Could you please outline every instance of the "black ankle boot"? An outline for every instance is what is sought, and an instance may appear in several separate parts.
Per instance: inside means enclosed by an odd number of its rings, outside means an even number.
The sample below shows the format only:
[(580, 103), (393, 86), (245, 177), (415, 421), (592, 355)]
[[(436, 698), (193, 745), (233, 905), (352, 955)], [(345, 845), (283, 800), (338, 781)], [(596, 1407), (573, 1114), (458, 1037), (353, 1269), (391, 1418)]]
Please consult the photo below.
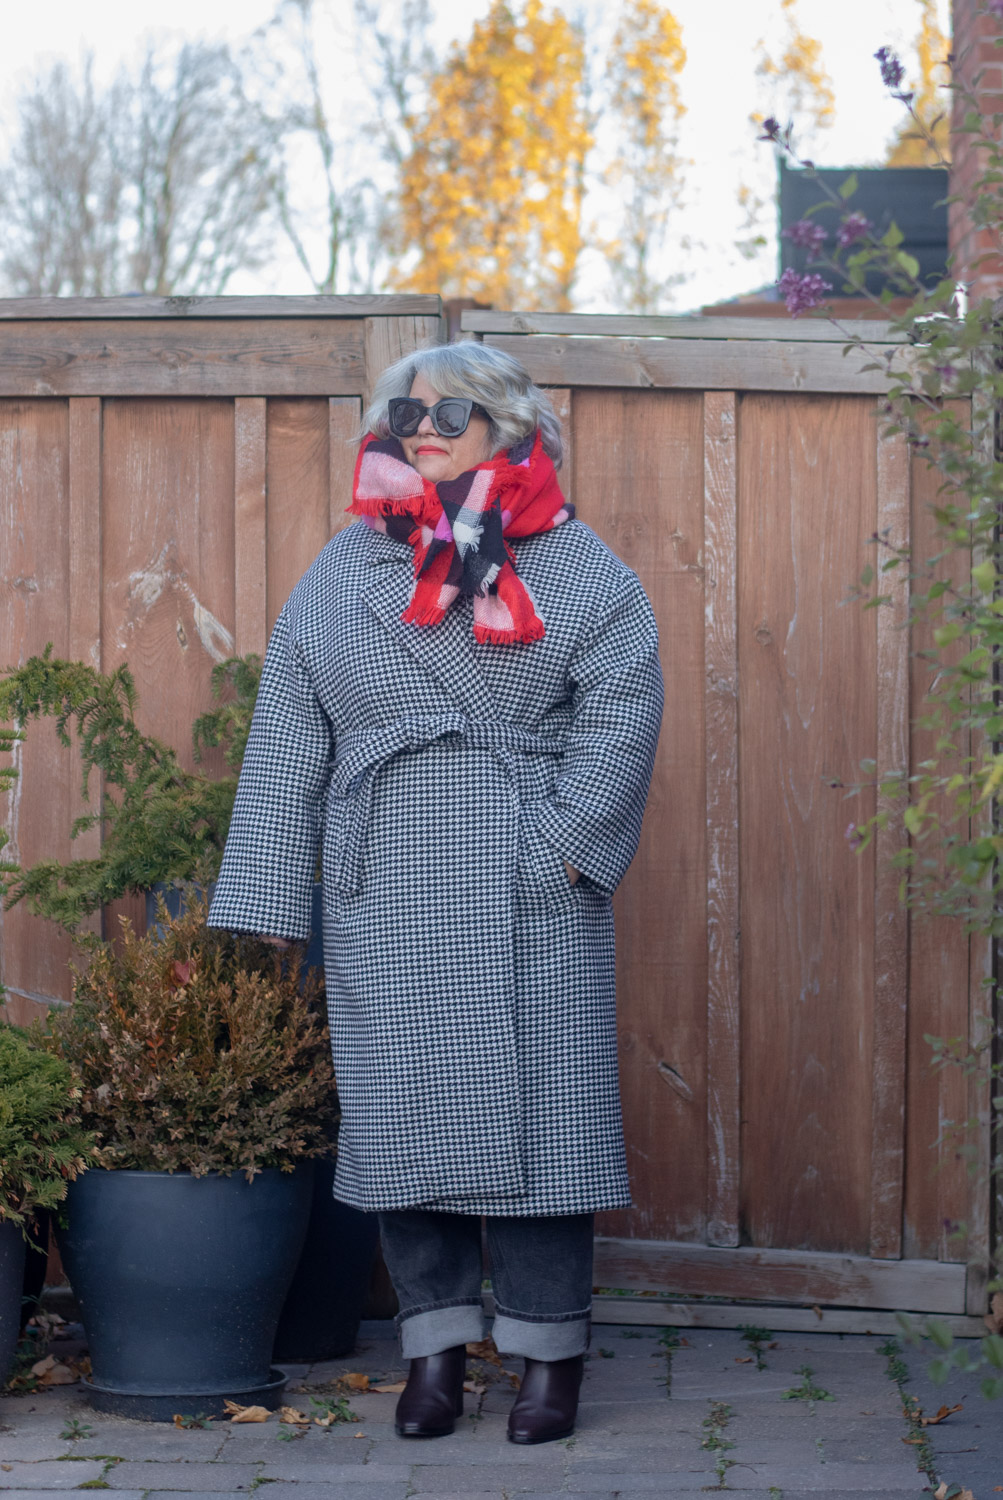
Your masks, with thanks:
[(579, 1392), (584, 1370), (584, 1359), (581, 1354), (564, 1360), (544, 1361), (525, 1358), (525, 1371), (520, 1390), (509, 1417), (508, 1440), (520, 1444), (536, 1444), (566, 1437), (573, 1433), (577, 1411)]
[(448, 1435), (454, 1431), (455, 1418), (463, 1414), (463, 1388), (466, 1364), (466, 1345), (457, 1345), (436, 1354), (412, 1359), (405, 1389), (400, 1396), (396, 1409), (395, 1428), (400, 1437), (429, 1438)]

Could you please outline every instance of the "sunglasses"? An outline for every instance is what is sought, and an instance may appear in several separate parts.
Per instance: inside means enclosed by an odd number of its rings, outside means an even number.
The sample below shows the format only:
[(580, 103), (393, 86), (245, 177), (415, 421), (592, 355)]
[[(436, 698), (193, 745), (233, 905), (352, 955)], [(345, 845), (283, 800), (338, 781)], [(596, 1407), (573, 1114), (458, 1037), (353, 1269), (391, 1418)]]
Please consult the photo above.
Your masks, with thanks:
[(432, 406), (428, 406), (414, 398), (408, 397), (390, 398), (388, 405), (388, 417), (390, 432), (396, 437), (401, 438), (415, 435), (425, 415), (429, 416), (436, 433), (447, 438), (459, 437), (466, 429), (471, 416), (475, 413), (490, 421), (490, 415), (484, 408), (468, 398), (442, 398)]

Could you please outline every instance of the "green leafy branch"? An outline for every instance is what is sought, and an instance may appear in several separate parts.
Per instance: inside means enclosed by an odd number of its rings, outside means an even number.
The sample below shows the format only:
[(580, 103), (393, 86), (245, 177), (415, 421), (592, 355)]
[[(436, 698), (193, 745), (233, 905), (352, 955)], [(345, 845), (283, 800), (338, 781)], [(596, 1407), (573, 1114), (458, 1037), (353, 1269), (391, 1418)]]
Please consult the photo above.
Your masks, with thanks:
[[(65, 862), (43, 858), (27, 869), (9, 861), (0, 864), (0, 895), (8, 908), (25, 899), (32, 913), (48, 918), (75, 935), (88, 915), (126, 893), (146, 891), (159, 882), (215, 878), (221, 861), (260, 674), (260, 659), (252, 656), (226, 661), (213, 669), (212, 688), (218, 706), (200, 717), (192, 728), (196, 760), (206, 747), (221, 746), (234, 775), (217, 779), (183, 768), (173, 747), (141, 731), (136, 722), (137, 695), (134, 680), (126, 664), (107, 675), (84, 663), (54, 659), (51, 646), (0, 680), (0, 721), (13, 721), (15, 728), (0, 731), (0, 752), (11, 750), (33, 720), (53, 719), (60, 743), (70, 748), (75, 728), (81, 755), (83, 800), (89, 803), (92, 772), (97, 772), (102, 786), (96, 808), (74, 821), (71, 838), (97, 825), (103, 837), (99, 856)], [(0, 769), (0, 788), (12, 785), (15, 767)]]

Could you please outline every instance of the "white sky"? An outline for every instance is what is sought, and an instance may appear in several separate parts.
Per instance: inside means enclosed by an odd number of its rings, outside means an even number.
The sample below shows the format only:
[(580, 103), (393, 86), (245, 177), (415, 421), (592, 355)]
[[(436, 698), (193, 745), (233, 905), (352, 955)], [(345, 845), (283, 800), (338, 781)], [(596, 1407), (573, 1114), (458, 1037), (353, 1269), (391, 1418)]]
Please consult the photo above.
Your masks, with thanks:
[[(667, 0), (682, 27), (688, 59), (681, 86), (687, 109), (680, 152), (689, 162), (685, 202), (673, 221), (674, 253), (670, 269), (684, 277), (665, 310), (680, 310), (748, 290), (772, 278), (770, 252), (754, 265), (744, 262), (733, 248), (742, 222), (736, 199), (739, 182), (769, 179), (768, 146), (755, 144), (747, 115), (765, 102), (755, 72), (757, 41), (773, 32), (780, 12), (776, 0)], [(34, 5), (0, 0), (4, 44), (0, 54), (0, 116), (5, 115), (14, 89), (38, 65), (58, 55), (73, 57), (93, 47), (103, 74), (134, 52), (149, 29), (170, 36), (238, 39), (272, 16), (275, 0), (172, 0), (169, 8), (126, 0), (44, 0)], [(825, 63), (835, 85), (836, 124), (813, 143), (813, 159), (823, 165), (862, 165), (878, 161), (901, 116), (900, 108), (885, 98), (872, 54), (883, 43), (897, 47), (910, 67), (920, 8), (917, 0), (799, 0), (798, 15), (802, 29), (822, 42)], [(232, 292), (301, 292), (309, 289), (291, 256), (279, 256), (267, 271), (230, 283)], [(473, 19), (488, 10), (488, 0), (435, 0), (442, 41), (466, 35)], [(583, 273), (579, 303), (585, 310), (604, 310), (601, 268), (593, 264)], [(595, 18), (594, 33), (599, 39), (616, 24), (616, 4), (585, 0), (584, 9)], [(949, 30), (949, 0), (937, 0), (942, 29)], [(330, 0), (331, 7), (349, 20), (351, 0)]]

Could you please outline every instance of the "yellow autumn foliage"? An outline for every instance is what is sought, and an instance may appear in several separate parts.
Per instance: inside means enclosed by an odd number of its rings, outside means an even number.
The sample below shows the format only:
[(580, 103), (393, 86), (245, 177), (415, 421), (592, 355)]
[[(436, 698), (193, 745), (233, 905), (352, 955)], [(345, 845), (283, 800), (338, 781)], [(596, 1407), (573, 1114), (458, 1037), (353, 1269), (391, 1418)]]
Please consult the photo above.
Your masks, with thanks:
[(584, 160), (591, 143), (584, 102), (584, 49), (581, 34), (559, 10), (546, 11), (541, 0), (512, 4), (495, 0), (484, 20), (474, 24), (469, 43), (453, 45), (443, 67), (430, 78), (427, 106), (420, 117), (408, 120), (411, 149), (403, 164), (395, 240), (399, 252), (418, 251), (417, 265), (392, 277), (395, 288), (472, 297), (505, 308), (567, 309), (582, 243), (581, 208), (584, 191)]
[[(898, 131), (886, 159), (889, 166), (915, 166), (938, 165), (949, 159), (950, 135), (949, 107), (945, 87), (950, 77), (950, 66), (947, 60), (951, 45), (940, 29), (936, 12), (936, 0), (919, 0), (921, 11), (920, 30), (916, 42), (919, 78), (910, 80), (908, 87), (914, 92), (913, 108), (923, 129), (911, 117)], [(927, 137), (932, 136), (934, 144)]]
[[(756, 75), (770, 82), (773, 93), (782, 96), (782, 101), (775, 99), (769, 113), (780, 119), (793, 118), (803, 132), (806, 127), (829, 128), (835, 121), (835, 97), (831, 79), (824, 65), (821, 42), (801, 32), (796, 10), (797, 0), (781, 0), (780, 6), (785, 26), (785, 34), (779, 58), (773, 58), (760, 43), (761, 56)], [(757, 125), (761, 125), (766, 112), (761, 110), (750, 117)]]
[(684, 110), (678, 81), (686, 60), (681, 27), (671, 12), (657, 0), (626, 0), (612, 43), (606, 72), (611, 112), (618, 125), (619, 148), (606, 174), (606, 182), (616, 189), (623, 210), (619, 238), (607, 246), (607, 258), (625, 310), (641, 313), (656, 311), (665, 279), (654, 272), (653, 261), (664, 239), (670, 211), (678, 196), (682, 173), (676, 149), (678, 126)]

